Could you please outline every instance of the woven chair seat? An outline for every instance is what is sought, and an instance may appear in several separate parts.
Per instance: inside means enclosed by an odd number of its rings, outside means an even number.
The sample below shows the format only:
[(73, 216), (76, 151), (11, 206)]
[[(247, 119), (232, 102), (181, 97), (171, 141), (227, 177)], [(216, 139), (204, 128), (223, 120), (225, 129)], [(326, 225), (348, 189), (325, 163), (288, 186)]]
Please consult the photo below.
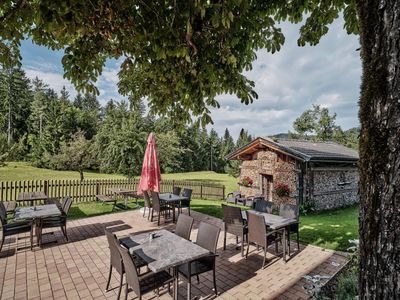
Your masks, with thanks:
[(147, 273), (139, 278), (140, 285), (140, 289), (141, 293), (145, 294), (146, 293), (161, 287), (167, 283), (172, 281), (173, 277), (167, 272), (165, 271), (161, 271), (163, 272), (153, 273)]
[[(191, 262), (191, 276), (200, 274), (213, 270), (213, 261), (215, 258), (215, 256), (212, 256), (204, 258), (194, 261)], [(188, 264), (184, 264), (180, 266), (179, 267), (179, 272), (187, 278), (189, 278), (189, 275)]]

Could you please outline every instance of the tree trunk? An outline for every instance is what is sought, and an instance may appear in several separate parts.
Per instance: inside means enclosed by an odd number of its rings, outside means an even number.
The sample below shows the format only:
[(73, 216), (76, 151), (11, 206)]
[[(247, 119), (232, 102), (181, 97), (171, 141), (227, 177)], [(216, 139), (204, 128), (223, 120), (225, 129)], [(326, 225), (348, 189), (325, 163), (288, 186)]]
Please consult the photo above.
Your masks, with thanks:
[(395, 0), (377, 0), (365, 1), (357, 0), (358, 12), (360, 23), (360, 31), (361, 53), (363, 65), (363, 74), (361, 90), (360, 109), (361, 132), (360, 143), (360, 159), (359, 163), (360, 175), (360, 258), (359, 291), (360, 299), (400, 299), (400, 14), (400, 2)]
[(83, 170), (79, 170), (80, 178), (80, 182), (83, 182), (84, 178)]

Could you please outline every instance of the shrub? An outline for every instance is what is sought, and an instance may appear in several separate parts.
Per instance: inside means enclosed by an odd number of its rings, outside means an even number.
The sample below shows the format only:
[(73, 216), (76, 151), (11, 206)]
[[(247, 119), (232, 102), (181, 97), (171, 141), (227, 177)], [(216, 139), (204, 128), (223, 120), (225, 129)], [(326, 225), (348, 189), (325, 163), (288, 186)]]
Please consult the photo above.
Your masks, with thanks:
[(336, 299), (341, 300), (345, 300), (356, 299), (356, 298), (358, 294), (358, 273), (356, 269), (351, 269), (341, 274), (341, 275), (338, 280), (338, 284), (335, 292), (336, 294)]

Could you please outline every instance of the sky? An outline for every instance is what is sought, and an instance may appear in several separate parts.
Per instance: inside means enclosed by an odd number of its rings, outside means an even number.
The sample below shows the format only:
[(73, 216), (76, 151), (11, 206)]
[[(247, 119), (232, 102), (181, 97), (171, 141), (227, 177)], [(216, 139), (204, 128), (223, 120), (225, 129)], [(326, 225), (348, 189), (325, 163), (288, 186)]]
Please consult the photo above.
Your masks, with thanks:
[[(255, 82), (255, 90), (259, 97), (251, 104), (247, 105), (243, 104), (233, 95), (221, 95), (217, 97), (221, 105), (220, 109), (211, 109), (214, 123), (213, 127), (221, 136), (227, 127), (235, 139), (242, 127), (255, 137), (287, 132), (292, 129), (293, 122), (302, 112), (316, 104), (329, 108), (331, 112), (337, 114), (336, 122), (345, 130), (359, 125), (358, 116), (358, 103), (361, 80), (361, 66), (358, 36), (348, 35), (343, 28), (343, 21), (340, 19), (331, 24), (328, 34), (322, 38), (317, 46), (298, 47), (297, 42), (299, 26), (286, 23), (282, 24), (282, 29), (285, 36), (285, 44), (278, 53), (271, 54), (264, 50), (257, 51), (257, 60), (253, 62), (253, 70), (243, 73), (249, 78)], [(45, 47), (38, 46), (29, 41), (24, 41), (21, 48), (23, 68), (30, 79), (37, 76), (57, 92), (65, 85), (73, 98), (76, 94), (73, 85), (67, 80), (63, 78), (63, 70), (61, 62), (63, 51), (51, 51)], [(109, 99), (123, 100), (117, 89), (119, 61), (109, 60), (97, 82), (97, 86), (100, 91), (99, 102), (104, 105)]]

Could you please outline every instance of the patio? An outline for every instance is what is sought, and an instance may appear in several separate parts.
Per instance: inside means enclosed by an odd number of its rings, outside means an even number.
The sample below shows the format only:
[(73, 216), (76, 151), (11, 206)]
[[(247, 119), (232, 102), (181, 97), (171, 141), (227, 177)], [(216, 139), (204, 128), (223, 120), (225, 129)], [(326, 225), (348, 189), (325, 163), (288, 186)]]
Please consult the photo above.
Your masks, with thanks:
[[(104, 231), (105, 227), (109, 228), (119, 237), (129, 234), (149, 231), (162, 228), (173, 229), (173, 224), (157, 226), (157, 222), (150, 223), (136, 210), (70, 221), (67, 228), (70, 240), (67, 244), (61, 232), (56, 229), (54, 235), (44, 235), (44, 243), (56, 239), (57, 243), (46, 244), (42, 249), (36, 247), (30, 252), (28, 235), (24, 234), (7, 238), (0, 256), (0, 299), (116, 299), (117, 289), (105, 292), (109, 263), (109, 251)], [(280, 257), (274, 257), (273, 251), (267, 256), (272, 260), (264, 270), (260, 270), (262, 255), (254, 254), (256, 247), (251, 247), (251, 252), (247, 260), (241, 257), (240, 250), (235, 249), (235, 237), (228, 234), (227, 251), (222, 250), (223, 232), (221, 232), (218, 245), (217, 271), (218, 299), (305, 299), (309, 297), (303, 288), (305, 282), (302, 275), (332, 275), (339, 271), (347, 260), (342, 254), (310, 245), (301, 247), (301, 251), (292, 255), (285, 265)], [(212, 288), (212, 274), (200, 275), (200, 284), (194, 281), (192, 287), (192, 295), (202, 299), (210, 299), (215, 298)], [(223, 227), (222, 220), (197, 212), (192, 212), (195, 222), (192, 238), (196, 236), (198, 222), (203, 221)], [(186, 299), (186, 281), (181, 281), (179, 288), (180, 298)], [(110, 286), (117, 287), (119, 282), (114, 275)], [(172, 299), (163, 290), (159, 299)], [(156, 297), (156, 294), (149, 293), (144, 299)], [(133, 298), (135, 293), (131, 292), (129, 298)], [(293, 243), (292, 249), (296, 248)]]

